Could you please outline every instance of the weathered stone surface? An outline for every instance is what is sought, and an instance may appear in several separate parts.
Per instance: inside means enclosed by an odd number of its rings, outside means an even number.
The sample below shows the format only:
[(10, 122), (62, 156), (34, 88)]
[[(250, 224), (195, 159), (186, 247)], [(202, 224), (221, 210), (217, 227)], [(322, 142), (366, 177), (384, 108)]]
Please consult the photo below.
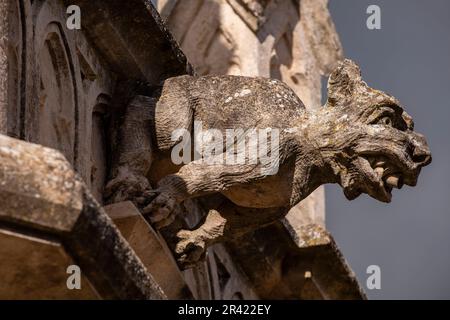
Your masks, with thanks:
[(53, 239), (45, 239), (28, 235), (17, 231), (12, 231), (2, 228), (0, 228), (0, 266), (1, 277), (0, 286), (0, 299), (99, 299), (100, 297), (84, 274), (81, 274), (81, 290), (69, 290), (66, 284), (67, 280), (70, 275), (66, 272), (69, 265), (77, 265), (67, 253), (61, 244)]
[(30, 227), (42, 229), (50, 228), (54, 231), (67, 232), (71, 230), (76, 222), (82, 209), (82, 184), (77, 178), (70, 165), (61, 154), (52, 150), (38, 145), (22, 143), (2, 135), (0, 139), (0, 191), (2, 195), (0, 210), (0, 216), (6, 220), (23, 223)]
[(2, 13), (0, 20), (0, 134), (7, 134), (8, 102), (8, 96), (9, 92), (8, 88), (10, 75), (8, 71), (8, 55), (9, 23), (9, 19), (7, 14), (3, 14), (10, 10), (10, 1), (6, 0), (2, 0), (0, 3), (0, 13)]
[[(264, 299), (365, 299), (366, 297), (355, 276), (347, 264), (330, 234), (318, 225), (305, 225), (294, 231), (290, 230), (290, 235), (282, 231), (291, 225), (278, 222), (243, 237), (228, 244), (234, 261), (240, 261), (241, 266), (250, 279), (258, 296)], [(292, 236), (296, 237), (293, 242)]]
[[(229, 4), (242, 19), (248, 25), (252, 31), (257, 32), (260, 27), (266, 22), (268, 15), (273, 12), (267, 12), (273, 9), (273, 3), (267, 0), (249, 0), (245, 1), (227, 0)], [(272, 4), (272, 6), (269, 5)]]
[[(83, 14), (83, 25), (88, 26), (84, 30), (102, 53), (106, 55), (106, 59), (112, 63), (113, 70), (123, 77), (121, 78), (145, 80), (150, 83), (157, 83), (165, 77), (183, 74), (191, 69), (185, 57), (168, 31), (150, 1), (138, 0), (123, 1), (119, 0), (100, 0), (96, 1), (82, 0), (66, 1), (67, 5), (74, 4), (79, 5)], [(103, 23), (98, 23), (99, 19)]]
[(260, 299), (253, 289), (253, 285), (242, 272), (240, 264), (235, 262), (226, 248), (223, 244), (216, 244), (209, 249), (207, 256), (207, 260), (209, 264), (211, 283), (213, 283), (212, 290), (212, 298), (218, 300), (253, 300)]
[[(320, 186), (327, 183), (339, 183), (350, 201), (365, 192), (379, 201), (390, 202), (392, 187), (401, 188), (400, 180), (411, 186), (416, 184), (420, 169), (431, 162), (431, 154), (424, 136), (413, 131), (412, 120), (395, 98), (381, 91), (370, 88), (361, 78), (359, 67), (350, 60), (345, 60), (333, 71), (328, 84), (328, 100), (324, 108), (307, 110), (302, 102), (288, 86), (278, 80), (232, 76), (183, 76), (167, 79), (162, 86), (160, 97), (134, 99), (128, 112), (149, 107), (148, 115), (154, 115), (145, 131), (147, 118), (127, 116), (136, 130), (129, 133), (130, 124), (122, 127), (123, 143), (128, 146), (122, 158), (132, 155), (133, 161), (118, 164), (117, 175), (107, 187), (108, 193), (127, 197), (138, 205), (149, 220), (160, 228), (172, 223), (183, 202), (187, 199), (219, 194), (224, 197), (209, 208), (205, 221), (194, 230), (177, 231), (178, 242), (174, 249), (181, 266), (189, 267), (204, 257), (206, 247), (219, 241), (235, 239), (246, 233), (277, 221)], [(227, 145), (220, 145), (214, 155), (169, 168), (160, 166), (172, 162), (172, 150), (180, 141), (172, 139), (174, 130), (184, 129), (188, 132), (195, 132), (194, 126), (197, 122), (202, 124), (202, 130), (215, 129), (226, 142), (226, 129), (242, 129), (242, 135)], [(231, 164), (224, 162), (226, 153), (237, 154), (239, 140), (248, 143), (245, 133), (253, 129), (267, 129), (280, 131), (278, 141), (271, 141), (276, 156), (265, 161), (252, 162), (250, 152), (243, 151), (243, 162)], [(153, 191), (148, 189), (149, 185), (140, 183), (152, 172), (158, 172), (163, 178), (152, 182), (159, 187)], [(191, 150), (195, 150), (196, 136), (187, 142)], [(263, 149), (263, 140), (256, 142)], [(152, 164), (152, 158), (160, 160)]]
[[(61, 294), (60, 298), (93, 297), (94, 293), (82, 292), (78, 294), (63, 293), (64, 282), (57, 285), (70, 261), (75, 261), (101, 298), (146, 299), (165, 298), (164, 294), (134, 252), (107, 215), (99, 206), (88, 192), (85, 186), (73, 171), (70, 165), (59, 152), (43, 147), (0, 135), (0, 211), (1, 247), (8, 252), (3, 252), (0, 266), (2, 274), (12, 275), (6, 280), (14, 282), (15, 270), (27, 270), (34, 266), (43, 268), (41, 275), (34, 282), (30, 279), (15, 283), (8, 282), (6, 287), (16, 286), (14, 290), (14, 297), (33, 298), (54, 297)], [(30, 250), (38, 247), (40, 251), (35, 253), (35, 258), (30, 257)], [(33, 286), (39, 285), (48, 280), (48, 287), (38, 288)], [(25, 261), (22, 266), (17, 264), (20, 259)], [(53, 262), (45, 262), (48, 257)], [(48, 270), (57, 270), (55, 274)], [(49, 290), (38, 293), (45, 288)], [(7, 294), (2, 290), (2, 296)]]

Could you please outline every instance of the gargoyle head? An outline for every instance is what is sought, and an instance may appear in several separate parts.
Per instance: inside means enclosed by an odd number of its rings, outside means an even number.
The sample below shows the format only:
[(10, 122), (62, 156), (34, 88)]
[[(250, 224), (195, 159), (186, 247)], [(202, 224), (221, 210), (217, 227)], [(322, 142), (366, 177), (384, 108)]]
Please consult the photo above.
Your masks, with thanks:
[(316, 123), (315, 130), (320, 131), (320, 135), (315, 135), (323, 158), (332, 170), (337, 182), (343, 187), (344, 193), (349, 200), (356, 198), (362, 193), (366, 193), (378, 200), (385, 202), (390, 202), (392, 188), (401, 188), (404, 183), (411, 186), (415, 186), (422, 167), (428, 165), (431, 161), (431, 154), (424, 135), (414, 132), (414, 124), (411, 116), (406, 113), (397, 99), (383, 92), (371, 88), (362, 80), (359, 67), (353, 62), (345, 59), (330, 76), (328, 84), (328, 100), (325, 106), (316, 115)]

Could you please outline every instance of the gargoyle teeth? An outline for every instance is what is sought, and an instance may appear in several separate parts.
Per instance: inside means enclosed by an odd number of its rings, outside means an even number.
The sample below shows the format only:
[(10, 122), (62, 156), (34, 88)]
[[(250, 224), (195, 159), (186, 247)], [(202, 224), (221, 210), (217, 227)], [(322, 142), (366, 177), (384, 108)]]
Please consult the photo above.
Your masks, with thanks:
[(379, 177), (381, 178), (383, 175), (385, 169), (382, 167), (376, 167), (374, 170), (374, 171), (378, 176)]
[(391, 175), (387, 177), (386, 182), (389, 186), (394, 187), (400, 189), (401, 189), (403, 185), (403, 179), (401, 175), (397, 174), (393, 175)]
[(380, 160), (376, 162), (374, 166), (375, 168), (379, 167), (383, 167), (383, 169), (386, 165), (385, 161)]

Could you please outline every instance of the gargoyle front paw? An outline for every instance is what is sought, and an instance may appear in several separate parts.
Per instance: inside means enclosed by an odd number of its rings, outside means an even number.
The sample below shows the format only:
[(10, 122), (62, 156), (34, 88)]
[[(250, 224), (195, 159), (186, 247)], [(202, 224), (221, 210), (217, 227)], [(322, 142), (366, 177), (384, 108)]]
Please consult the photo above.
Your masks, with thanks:
[(150, 184), (146, 178), (136, 174), (127, 168), (120, 168), (117, 175), (106, 184), (104, 191), (106, 202), (111, 203), (115, 203), (129, 200), (133, 202), (137, 205), (142, 205), (149, 199), (154, 199), (155, 193), (152, 189)]
[(179, 265), (184, 268), (194, 267), (196, 264), (204, 258), (206, 250), (206, 243), (198, 233), (194, 231), (185, 230), (181, 230), (176, 235), (179, 240), (175, 248), (175, 252)]
[(154, 226), (158, 229), (162, 228), (170, 224), (174, 221), (175, 217), (175, 210), (177, 203), (174, 197), (166, 193), (162, 192), (157, 195), (142, 211), (142, 212), (150, 221)]

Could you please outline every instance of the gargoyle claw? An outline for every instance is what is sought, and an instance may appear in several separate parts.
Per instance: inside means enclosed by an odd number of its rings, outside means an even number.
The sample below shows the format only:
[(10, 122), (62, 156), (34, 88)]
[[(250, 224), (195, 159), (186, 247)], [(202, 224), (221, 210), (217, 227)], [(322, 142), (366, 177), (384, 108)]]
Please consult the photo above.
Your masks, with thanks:
[(177, 203), (175, 199), (169, 195), (165, 193), (160, 193), (153, 201), (142, 210), (143, 214), (148, 217), (148, 218), (152, 224), (157, 223), (169, 218), (169, 217), (173, 212)]
[(197, 263), (202, 260), (206, 252), (206, 244), (204, 240), (194, 231), (182, 230), (177, 233), (177, 238), (180, 239), (175, 248), (175, 254), (176, 252), (178, 262), (182, 267), (187, 268), (194, 266)]
[(154, 193), (148, 180), (143, 176), (138, 175), (134, 173), (126, 167), (121, 167), (118, 171), (117, 175), (106, 184), (104, 191), (104, 195), (107, 200), (107, 202), (112, 203), (130, 200), (131, 201), (138, 205), (145, 202), (145, 198), (149, 198)]
[(175, 211), (166, 218), (154, 224), (154, 227), (158, 230), (168, 226), (174, 222), (177, 215), (176, 215)]

